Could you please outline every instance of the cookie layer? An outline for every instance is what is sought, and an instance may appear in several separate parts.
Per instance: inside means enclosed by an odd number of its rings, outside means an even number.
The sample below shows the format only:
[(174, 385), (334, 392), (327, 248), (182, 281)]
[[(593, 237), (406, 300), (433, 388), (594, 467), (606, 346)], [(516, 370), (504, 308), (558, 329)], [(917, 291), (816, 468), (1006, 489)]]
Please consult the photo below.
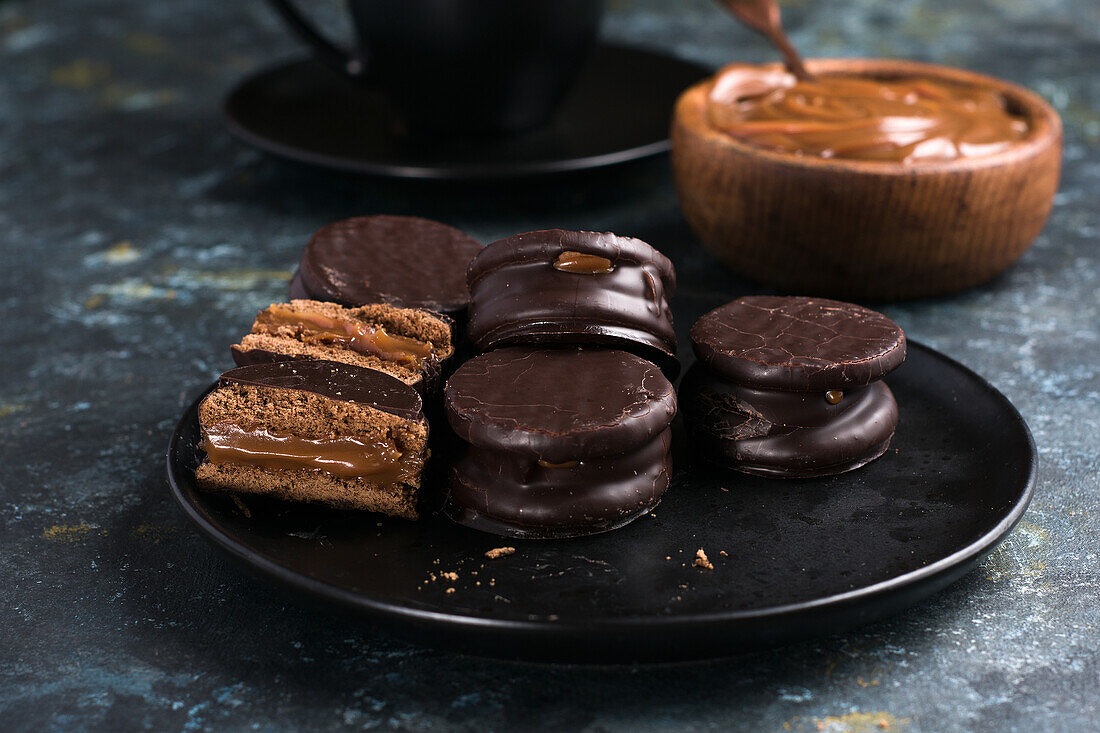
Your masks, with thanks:
[(453, 322), (445, 316), (420, 309), (399, 308), (383, 304), (374, 304), (353, 308), (345, 308), (336, 304), (309, 300), (294, 300), (289, 303), (273, 304), (259, 313), (253, 325), (252, 332), (231, 348), (234, 360), (239, 365), (282, 360), (305, 359), (325, 359), (377, 370), (389, 374), (424, 393), (436, 390), (443, 366), (453, 354), (452, 333)]

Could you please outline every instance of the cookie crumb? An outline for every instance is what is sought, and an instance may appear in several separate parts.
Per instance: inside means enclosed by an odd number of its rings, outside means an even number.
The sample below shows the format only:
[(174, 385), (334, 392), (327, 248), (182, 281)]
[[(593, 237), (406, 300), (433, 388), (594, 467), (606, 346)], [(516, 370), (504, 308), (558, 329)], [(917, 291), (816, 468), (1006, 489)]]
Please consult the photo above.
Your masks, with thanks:
[(876, 723), (880, 729), (885, 729), (889, 728), (889, 722), (885, 719), (881, 719)]
[(454, 587), (448, 587), (445, 591), (446, 594), (452, 594), (456, 591)]
[(491, 549), (485, 553), (485, 557), (492, 559), (495, 559), (513, 554), (516, 548), (508, 546)]
[(452, 581), (456, 581), (459, 577), (457, 572), (449, 571), (451, 572), (445, 572), (441, 573), (441, 577), (448, 580)]
[(693, 566), (702, 568), (708, 570), (713, 570), (714, 566), (709, 560), (703, 548), (699, 548), (696, 553), (696, 557)]
[(724, 550), (721, 550), (719, 554), (722, 556), (728, 557), (728, 553)]
[(245, 503), (237, 496), (231, 493), (229, 496), (237, 508), (246, 519), (251, 519), (251, 512)]

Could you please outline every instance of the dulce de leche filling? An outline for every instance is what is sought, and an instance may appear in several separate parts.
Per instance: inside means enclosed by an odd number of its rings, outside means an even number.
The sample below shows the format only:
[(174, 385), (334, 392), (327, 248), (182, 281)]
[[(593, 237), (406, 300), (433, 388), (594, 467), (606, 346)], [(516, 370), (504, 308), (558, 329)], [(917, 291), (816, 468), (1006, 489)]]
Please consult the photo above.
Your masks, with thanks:
[(610, 259), (596, 255), (572, 251), (564, 251), (557, 258), (553, 264), (554, 268), (560, 271), (578, 274), (599, 274), (610, 273), (613, 269), (613, 264)]
[(320, 314), (296, 311), (276, 304), (260, 313), (257, 320), (265, 324), (295, 328), (297, 337), (306, 343), (339, 344), (361, 354), (420, 369), (426, 359), (432, 355), (433, 349), (431, 344), (387, 332), (384, 328), (356, 321), (337, 320)]
[(391, 441), (381, 439), (370, 441), (352, 437), (312, 439), (277, 433), (261, 427), (220, 422), (208, 427), (202, 447), (211, 463), (245, 465), (275, 470), (318, 470), (344, 478), (365, 478), (374, 483), (413, 482), (423, 466), (420, 456), (403, 454)]
[(782, 71), (735, 67), (720, 73), (709, 95), (706, 112), (711, 125), (732, 137), (768, 149), (819, 157), (907, 163), (936, 162), (989, 155), (1009, 148), (1028, 134), (1027, 120), (1008, 112), (1003, 95), (991, 88), (918, 77), (884, 80), (861, 76), (825, 75), (811, 81), (800, 81)]

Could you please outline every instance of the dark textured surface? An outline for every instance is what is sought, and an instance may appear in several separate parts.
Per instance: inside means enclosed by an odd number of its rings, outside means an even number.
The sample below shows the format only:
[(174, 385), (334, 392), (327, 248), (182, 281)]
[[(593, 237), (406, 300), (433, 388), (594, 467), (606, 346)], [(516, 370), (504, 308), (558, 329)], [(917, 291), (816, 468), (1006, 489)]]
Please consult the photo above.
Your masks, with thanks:
[[(1012, 398), (1032, 427), (1041, 457), (1033, 506), (1007, 542), (966, 579), (892, 621), (846, 634), (721, 662), (666, 668), (589, 669), (504, 665), (396, 642), (353, 621), (323, 614), (237, 570), (187, 525), (164, 488), (164, 442), (181, 412), (229, 364), (225, 347), (248, 328), (256, 310), (285, 296), (286, 281), (309, 234), (328, 221), (371, 212), (423, 215), (453, 223), (482, 241), (545, 227), (615, 231), (651, 242), (675, 258), (685, 307), (696, 315), (754, 289), (725, 275), (680, 220), (664, 160), (580, 177), (495, 188), (359, 179), (284, 164), (239, 145), (220, 127), (219, 98), (243, 75), (296, 49), (262, 3), (8, 1), (0, 3), (0, 300), (4, 307), (0, 369), (0, 574), (6, 587), (0, 610), (0, 700), (7, 729), (288, 729), (647, 730), (877, 730), (879, 720), (904, 731), (1089, 730), (1100, 715), (1100, 609), (1097, 502), (1100, 389), (1100, 267), (1096, 239), (1100, 233), (1100, 10), (1092, 0), (936, 3), (929, 0), (791, 2), (783, 12), (796, 42), (810, 55), (902, 56), (963, 66), (1024, 83), (1055, 103), (1066, 123), (1066, 166), (1050, 224), (1022, 260), (994, 283), (952, 298), (882, 307), (909, 333), (976, 369)], [(714, 65), (736, 58), (757, 61), (773, 58), (756, 37), (735, 28), (709, 0), (640, 0), (612, 6), (605, 28), (611, 40), (643, 44)], [(335, 20), (334, 2), (317, 9)]]

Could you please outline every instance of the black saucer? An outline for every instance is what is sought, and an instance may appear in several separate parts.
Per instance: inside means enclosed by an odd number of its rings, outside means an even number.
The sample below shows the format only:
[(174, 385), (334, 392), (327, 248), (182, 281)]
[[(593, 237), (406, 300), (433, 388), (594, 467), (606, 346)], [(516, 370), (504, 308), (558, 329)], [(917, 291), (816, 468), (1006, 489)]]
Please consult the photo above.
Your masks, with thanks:
[(412, 138), (399, 133), (388, 103), (380, 93), (361, 87), (311, 60), (291, 61), (246, 78), (225, 100), (224, 111), (230, 131), (245, 142), (279, 156), (306, 163), (359, 173), (412, 178), (459, 179), (498, 179), (594, 168), (642, 158), (667, 150), (671, 111), (679, 92), (712, 72), (703, 66), (647, 51), (606, 45), (598, 47), (576, 85), (547, 126), (508, 139), (452, 142)]
[[(372, 622), (419, 641), (489, 656), (602, 663), (705, 658), (841, 631), (897, 612), (961, 577), (1006, 536), (1028, 506), (1035, 480), (1036, 450), (1024, 421), (1009, 401), (975, 373), (929, 348), (911, 342), (907, 362), (887, 379), (901, 407), (901, 421), (892, 446), (883, 457), (857, 471), (823, 479), (778, 481), (732, 473), (699, 474), (681, 470), (654, 515), (607, 534), (562, 541), (506, 540), (459, 527), (440, 517), (414, 523), (375, 516), (249, 500), (250, 518), (222, 497), (196, 492), (193, 472), (200, 459), (197, 402), (184, 415), (169, 445), (168, 478), (176, 500), (202, 533), (246, 566), (299, 592), (341, 604)], [(484, 552), (507, 544), (516, 548), (511, 556), (488, 560)], [(699, 547), (710, 557), (713, 571), (691, 566)], [(453, 582), (441, 576), (444, 572), (459, 573)]]

